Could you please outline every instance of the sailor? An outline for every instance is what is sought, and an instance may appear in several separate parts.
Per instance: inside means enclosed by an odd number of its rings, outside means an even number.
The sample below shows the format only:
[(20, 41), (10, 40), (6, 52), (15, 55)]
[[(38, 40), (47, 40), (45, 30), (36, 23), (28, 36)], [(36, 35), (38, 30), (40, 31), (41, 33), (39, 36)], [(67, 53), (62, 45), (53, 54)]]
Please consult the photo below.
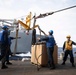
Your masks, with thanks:
[(8, 49), (8, 28), (5, 24), (2, 28), (3, 30), (2, 29), (1, 41), (0, 39), (1, 43), (1, 59), (0, 57), (1, 61), (2, 65), (1, 64), (1, 69), (5, 69), (8, 68), (5, 63), (6, 61), (6, 57)]
[(48, 56), (48, 65), (50, 69), (55, 69), (54, 58), (53, 57), (54, 47), (56, 44), (53, 34), (53, 30), (50, 30), (49, 33), (50, 34), (45, 37), (40, 39), (39, 41), (46, 41), (47, 52)]
[(72, 45), (76, 45), (76, 43), (74, 41), (70, 40), (71, 36), (70, 35), (66, 36), (67, 40), (64, 42), (63, 47), (64, 54), (62, 66), (63, 64), (64, 66), (67, 59), (69, 53), (70, 56), (70, 62), (72, 63), (72, 67), (75, 67), (74, 63), (73, 50)]
[[(12, 64), (9, 60), (9, 55), (13, 56), (12, 55), (11, 48), (12, 40), (16, 39), (16, 37), (14, 37), (10, 36), (10, 34), (11, 30), (8, 30), (8, 38), (9, 46), (8, 44), (9, 49), (8, 47), (9, 50), (7, 51), (6, 60), (6, 64), (8, 65), (12, 65)], [(22, 37), (17, 37), (18, 39)]]

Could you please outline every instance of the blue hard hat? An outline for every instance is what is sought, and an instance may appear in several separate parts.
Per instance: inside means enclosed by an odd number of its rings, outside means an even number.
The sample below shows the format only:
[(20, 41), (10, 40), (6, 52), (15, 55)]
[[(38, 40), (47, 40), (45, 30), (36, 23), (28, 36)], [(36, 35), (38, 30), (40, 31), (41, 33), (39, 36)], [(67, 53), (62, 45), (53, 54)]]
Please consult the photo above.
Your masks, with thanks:
[(53, 34), (53, 30), (50, 30), (49, 33)]
[(1, 28), (4, 29), (8, 29), (8, 26), (5, 25)]

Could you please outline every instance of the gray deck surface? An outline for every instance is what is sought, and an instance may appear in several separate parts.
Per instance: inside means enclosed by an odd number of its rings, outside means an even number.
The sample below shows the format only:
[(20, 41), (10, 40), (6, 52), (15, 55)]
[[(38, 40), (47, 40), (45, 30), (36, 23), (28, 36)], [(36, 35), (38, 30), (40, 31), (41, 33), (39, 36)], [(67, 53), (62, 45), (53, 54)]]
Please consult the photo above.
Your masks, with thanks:
[[(66, 65), (62, 66), (64, 65), (61, 65), (62, 60), (59, 60), (57, 66), (56, 64), (56, 69), (55, 70), (51, 70), (47, 67), (41, 67), (38, 72), (37, 67), (37, 66), (31, 63), (30, 60), (27, 60), (23, 62), (19, 60), (12, 60), (10, 61), (14, 64), (7, 66), (10, 68), (6, 69), (0, 69), (0, 75), (76, 75), (76, 67), (74, 67), (72, 67), (70, 61), (69, 63), (69, 59), (66, 63)], [(76, 66), (76, 57), (75, 59), (75, 66)], [(0, 68), (1, 66), (1, 61), (0, 63)]]

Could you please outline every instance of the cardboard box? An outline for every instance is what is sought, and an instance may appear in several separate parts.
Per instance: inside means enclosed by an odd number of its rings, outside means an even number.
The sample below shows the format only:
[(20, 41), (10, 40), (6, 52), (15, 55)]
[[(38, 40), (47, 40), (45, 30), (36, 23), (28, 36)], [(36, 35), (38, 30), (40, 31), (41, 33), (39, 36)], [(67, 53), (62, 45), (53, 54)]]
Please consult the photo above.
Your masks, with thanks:
[[(48, 58), (46, 44), (44, 43), (39, 43), (35, 45), (32, 45), (31, 50), (31, 61), (33, 64), (37, 64), (42, 66), (46, 66), (48, 61)], [(57, 51), (58, 47), (56, 45), (54, 48), (54, 56), (53, 54), (54, 58), (54, 63), (57, 64), (58, 62), (58, 55)]]

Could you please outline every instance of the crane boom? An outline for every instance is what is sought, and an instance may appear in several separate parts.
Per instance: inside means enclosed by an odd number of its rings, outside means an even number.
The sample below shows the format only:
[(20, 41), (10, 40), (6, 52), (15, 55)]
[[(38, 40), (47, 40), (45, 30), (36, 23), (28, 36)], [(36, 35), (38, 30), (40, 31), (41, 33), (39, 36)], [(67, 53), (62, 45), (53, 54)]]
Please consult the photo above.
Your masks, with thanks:
[(40, 18), (44, 18), (45, 17), (53, 14), (59, 12), (66, 10), (73, 8), (75, 8), (76, 6), (76, 5), (62, 9), (55, 11), (42, 14), (40, 14), (40, 15), (35, 17), (36, 19)]

